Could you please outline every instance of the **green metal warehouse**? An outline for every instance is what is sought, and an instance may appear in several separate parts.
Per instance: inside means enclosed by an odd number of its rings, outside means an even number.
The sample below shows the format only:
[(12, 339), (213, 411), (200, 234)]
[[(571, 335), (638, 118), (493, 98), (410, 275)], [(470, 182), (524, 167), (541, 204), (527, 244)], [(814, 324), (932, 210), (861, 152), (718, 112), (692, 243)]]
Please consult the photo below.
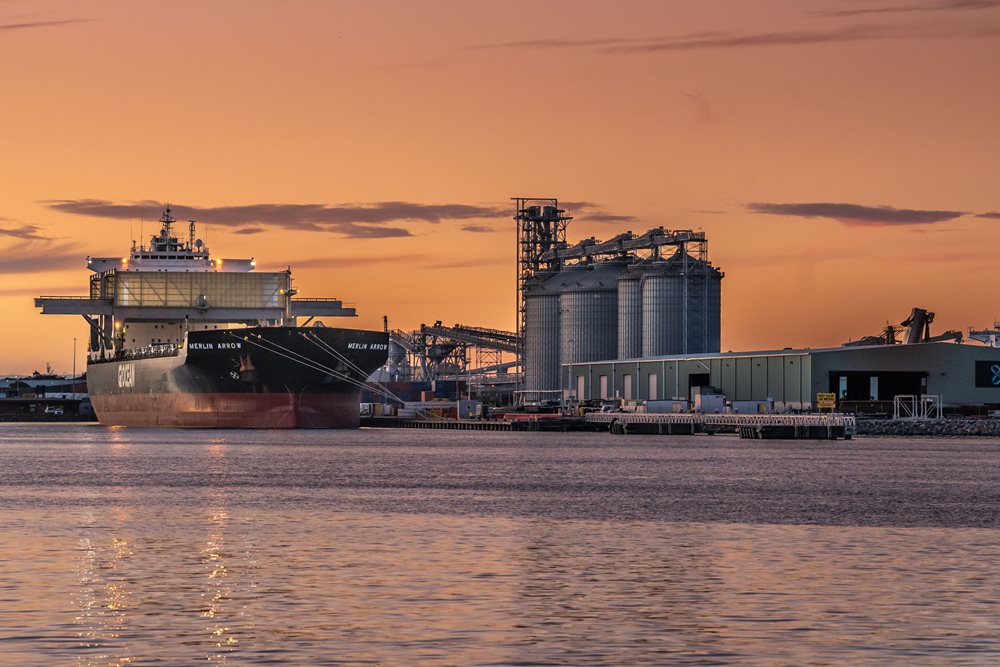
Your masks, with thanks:
[(616, 398), (640, 401), (674, 399), (690, 400), (697, 387), (712, 387), (732, 401), (774, 401), (776, 409), (811, 409), (818, 393), (834, 393), (841, 402), (891, 402), (896, 395), (939, 395), (945, 406), (1000, 406), (1000, 348), (945, 342), (926, 343), (732, 353), (714, 353), (566, 364), (562, 365), (562, 388), (564, 397), (581, 401)]

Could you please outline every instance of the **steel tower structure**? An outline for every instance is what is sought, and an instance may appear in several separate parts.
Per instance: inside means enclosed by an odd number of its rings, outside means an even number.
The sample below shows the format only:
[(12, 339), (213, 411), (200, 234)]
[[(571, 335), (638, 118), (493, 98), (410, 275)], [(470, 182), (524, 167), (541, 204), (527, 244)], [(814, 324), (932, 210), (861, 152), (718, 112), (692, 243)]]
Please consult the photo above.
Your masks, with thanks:
[(514, 197), (515, 207), (514, 219), (517, 229), (516, 336), (520, 342), (517, 355), (518, 373), (523, 377), (524, 348), (523, 344), (526, 321), (524, 291), (535, 277), (548, 274), (560, 268), (558, 259), (543, 257), (551, 252), (567, 247), (566, 235), (568, 223), (573, 219), (559, 208), (558, 198)]

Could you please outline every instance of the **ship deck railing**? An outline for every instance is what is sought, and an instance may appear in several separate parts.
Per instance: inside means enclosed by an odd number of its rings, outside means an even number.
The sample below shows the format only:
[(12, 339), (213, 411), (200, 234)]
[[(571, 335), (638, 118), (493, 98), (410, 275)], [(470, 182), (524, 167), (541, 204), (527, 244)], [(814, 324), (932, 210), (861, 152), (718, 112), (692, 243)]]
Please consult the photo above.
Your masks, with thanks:
[(102, 356), (100, 352), (91, 354), (91, 361), (95, 363), (153, 358), (160, 358), (177, 356), (182, 346), (170, 344), (172, 345), (166, 345), (144, 346), (144, 347), (106, 353)]
[(52, 299), (75, 300), (100, 300), (109, 301), (112, 299), (106, 299), (96, 298), (92, 296), (83, 296), (75, 295), (71, 296), (57, 295), (43, 295), (35, 298), (40, 299)]
[(331, 297), (304, 297), (302, 298), (293, 298), (291, 302), (295, 303), (308, 302), (331, 303), (340, 303), (343, 308), (356, 308), (356, 303), (344, 302), (340, 299)]
[(856, 429), (856, 416), (839, 413), (815, 414), (747, 414), (661, 413), (595, 412), (586, 414), (585, 418), (588, 422), (609, 423), (613, 422), (636, 423), (650, 423), (701, 424), (717, 426), (780, 426), (784, 425), (813, 426), (841, 426)]

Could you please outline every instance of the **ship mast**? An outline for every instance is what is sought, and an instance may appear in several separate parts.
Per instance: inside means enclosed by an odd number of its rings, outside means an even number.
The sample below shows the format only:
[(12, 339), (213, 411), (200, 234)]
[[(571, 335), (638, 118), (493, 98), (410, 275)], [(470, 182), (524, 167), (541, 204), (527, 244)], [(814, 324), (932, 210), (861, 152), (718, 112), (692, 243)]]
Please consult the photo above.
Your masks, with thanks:
[(165, 238), (169, 237), (172, 231), (172, 225), (176, 220), (171, 214), (171, 209), (168, 203), (160, 219), (162, 225), (161, 236)]

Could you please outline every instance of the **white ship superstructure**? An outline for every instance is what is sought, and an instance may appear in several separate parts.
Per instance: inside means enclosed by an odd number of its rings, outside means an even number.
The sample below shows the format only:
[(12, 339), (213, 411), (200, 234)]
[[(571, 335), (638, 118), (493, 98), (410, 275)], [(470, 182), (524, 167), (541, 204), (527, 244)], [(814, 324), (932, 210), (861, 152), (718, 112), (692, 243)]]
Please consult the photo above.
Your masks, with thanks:
[(87, 267), (96, 273), (101, 273), (113, 269), (119, 271), (213, 272), (248, 272), (254, 269), (256, 265), (254, 259), (212, 259), (208, 248), (202, 240), (195, 238), (196, 222), (189, 220), (189, 237), (186, 243), (173, 235), (173, 226), (176, 221), (168, 205), (160, 219), (161, 227), (159, 234), (152, 237), (148, 246), (142, 245), (137, 246), (134, 240), (128, 257), (87, 257)]
[(306, 325), (315, 317), (353, 317), (356, 311), (336, 299), (297, 299), (292, 284), (291, 271), (257, 272), (254, 258), (213, 258), (207, 245), (196, 236), (196, 221), (188, 221), (188, 238), (183, 240), (174, 233), (176, 220), (168, 206), (160, 219), (160, 230), (145, 244), (133, 243), (128, 255), (119, 257), (87, 257), (87, 266), (92, 272), (89, 297), (39, 297), (35, 302), (44, 314), (77, 314), (83, 316), (91, 327), (90, 356), (100, 360), (125, 352), (183, 345), (188, 332), (222, 329), (238, 326), (296, 326), (300, 317), (307, 317)]

